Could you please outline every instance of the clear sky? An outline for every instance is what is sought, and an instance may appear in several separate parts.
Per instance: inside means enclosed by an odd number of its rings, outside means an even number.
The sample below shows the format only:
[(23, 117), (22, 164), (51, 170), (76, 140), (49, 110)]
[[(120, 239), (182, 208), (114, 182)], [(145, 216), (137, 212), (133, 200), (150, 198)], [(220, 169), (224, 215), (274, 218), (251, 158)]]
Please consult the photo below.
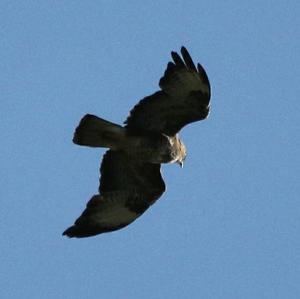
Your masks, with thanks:
[[(1, 169), (0, 196), (0, 298), (105, 298), (109, 299), (128, 298), (203, 298), (207, 299), (264, 298), (300, 298), (300, 181), (299, 135), (300, 59), (300, 5), (298, 1), (99, 1), (5, 1), (0, 2), (0, 99)], [(68, 239), (60, 235), (80, 214), (89, 198), (97, 192), (100, 160), (104, 150), (79, 147), (71, 143), (73, 132), (83, 114), (92, 113), (119, 123), (125, 120), (131, 107), (140, 99), (158, 90), (158, 81), (170, 58), (170, 50), (179, 50), (182, 45), (186, 46), (194, 60), (206, 68), (212, 87), (211, 113), (209, 119), (186, 127), (181, 135), (188, 148), (188, 156), (183, 170), (176, 165), (165, 165), (162, 170), (168, 190), (157, 203), (140, 218), (126, 229), (85, 239)]]

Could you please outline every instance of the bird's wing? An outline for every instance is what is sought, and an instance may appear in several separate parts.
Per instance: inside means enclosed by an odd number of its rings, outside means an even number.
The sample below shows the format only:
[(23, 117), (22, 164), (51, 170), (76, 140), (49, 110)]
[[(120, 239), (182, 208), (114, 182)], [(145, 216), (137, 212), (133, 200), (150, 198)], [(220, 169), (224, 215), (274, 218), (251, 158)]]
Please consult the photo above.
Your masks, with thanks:
[(75, 222), (75, 224), (66, 230), (63, 234), (72, 237), (86, 237), (117, 230), (126, 226), (132, 222), (146, 211), (162, 194), (165, 190), (165, 185), (160, 172), (160, 164), (139, 163), (120, 152), (108, 150), (103, 158), (100, 171), (101, 172), (99, 194), (92, 197), (88, 203), (86, 208), (81, 215)]
[(163, 77), (160, 79), (159, 84), (161, 90), (141, 100), (132, 110), (129, 116), (125, 122), (126, 126), (132, 130), (137, 132), (150, 131), (162, 132), (168, 135), (175, 135), (181, 128), (190, 123), (204, 119), (208, 116), (209, 111), (210, 91), (210, 84), (206, 73), (203, 67), (199, 64), (195, 66), (186, 48), (182, 47), (181, 50), (182, 58), (175, 52), (171, 52), (172, 57), (174, 62), (169, 62)]

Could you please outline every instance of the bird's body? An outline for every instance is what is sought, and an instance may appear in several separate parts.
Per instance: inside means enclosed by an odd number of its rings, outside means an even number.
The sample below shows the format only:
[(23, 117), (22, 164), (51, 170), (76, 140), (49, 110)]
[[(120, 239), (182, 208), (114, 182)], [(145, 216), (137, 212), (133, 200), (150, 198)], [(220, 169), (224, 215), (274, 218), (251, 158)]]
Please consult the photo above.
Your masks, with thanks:
[(173, 136), (169, 136), (163, 133), (154, 131), (146, 132), (140, 132), (112, 123), (93, 115), (87, 114), (82, 119), (74, 134), (73, 142), (80, 145), (95, 147), (105, 147), (115, 151), (120, 151), (129, 156), (144, 162), (155, 163), (172, 163), (176, 162), (180, 163), (184, 160), (186, 153), (185, 147), (179, 138), (178, 133)]
[(189, 123), (206, 118), (209, 112), (210, 86), (206, 73), (200, 64), (196, 68), (187, 50), (183, 46), (181, 50), (183, 61), (177, 53), (172, 52), (174, 63), (169, 62), (167, 69), (159, 84), (162, 90), (141, 100), (133, 109), (125, 122), (125, 126), (121, 126), (89, 114), (85, 115), (76, 129), (73, 140), (75, 144), (93, 147), (104, 147), (109, 148), (102, 160), (99, 194), (93, 196), (81, 216), (76, 220), (74, 225), (67, 229), (63, 234), (72, 237), (86, 237), (119, 229), (128, 225), (148, 209), (162, 194), (165, 190), (165, 185), (160, 172), (161, 163), (177, 163), (182, 165), (186, 155), (186, 149), (179, 137), (178, 133), (182, 127)]

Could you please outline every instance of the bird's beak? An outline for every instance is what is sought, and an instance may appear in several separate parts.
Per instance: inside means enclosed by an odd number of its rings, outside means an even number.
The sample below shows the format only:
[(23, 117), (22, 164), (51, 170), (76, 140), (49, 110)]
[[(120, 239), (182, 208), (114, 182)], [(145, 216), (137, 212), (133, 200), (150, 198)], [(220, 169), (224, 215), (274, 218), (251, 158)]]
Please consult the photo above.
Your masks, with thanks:
[(177, 161), (177, 163), (181, 166), (179, 167), (183, 168), (183, 161)]

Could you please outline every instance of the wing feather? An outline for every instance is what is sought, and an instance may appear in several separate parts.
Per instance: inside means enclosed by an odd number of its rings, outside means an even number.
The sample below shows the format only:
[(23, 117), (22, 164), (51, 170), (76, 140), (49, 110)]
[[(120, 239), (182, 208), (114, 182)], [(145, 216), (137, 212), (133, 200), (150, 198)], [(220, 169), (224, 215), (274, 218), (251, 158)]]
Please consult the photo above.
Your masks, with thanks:
[(204, 119), (208, 116), (209, 111), (210, 91), (210, 84), (206, 73), (203, 67), (197, 63), (198, 70), (186, 48), (182, 47), (181, 50), (182, 59), (177, 52), (170, 52), (174, 62), (169, 62), (165, 71), (164, 76), (160, 79), (159, 84), (161, 90), (141, 100), (131, 111), (129, 116), (125, 122), (127, 128), (139, 132), (152, 131), (161, 132), (170, 135), (175, 135), (181, 128), (190, 123)]
[(75, 221), (74, 225), (67, 229), (63, 234), (72, 237), (87, 237), (106, 232), (114, 231), (124, 227), (130, 224), (145, 212), (162, 194), (165, 190), (165, 185), (160, 172), (160, 164), (141, 163), (129, 158), (124, 153), (110, 150), (106, 152), (103, 158), (100, 170), (101, 174), (100, 180), (99, 193), (91, 198), (81, 216)]
[(184, 67), (185, 65), (183, 61), (180, 56), (179, 56), (177, 52), (172, 51), (171, 54), (171, 55), (173, 59), (173, 60), (177, 66), (179, 66)]
[(197, 72), (197, 70), (193, 61), (189, 53), (185, 47), (182, 47), (181, 49), (181, 53), (185, 63), (188, 69), (190, 69), (192, 71)]

